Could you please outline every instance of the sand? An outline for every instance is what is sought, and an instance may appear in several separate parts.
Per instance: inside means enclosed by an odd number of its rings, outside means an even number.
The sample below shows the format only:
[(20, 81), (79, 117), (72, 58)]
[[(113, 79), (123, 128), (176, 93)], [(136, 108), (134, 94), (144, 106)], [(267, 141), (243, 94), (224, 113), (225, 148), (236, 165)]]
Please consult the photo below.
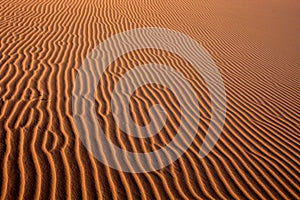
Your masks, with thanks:
[[(300, 25), (299, 1), (286, 0), (190, 0), (117, 1), (109, 0), (62, 0), (1, 0), (0, 6), (0, 175), (1, 199), (300, 199), (299, 157), (300, 153), (300, 87)], [(180, 123), (180, 110), (172, 92), (155, 84), (142, 87), (134, 95), (130, 104), (133, 119), (142, 126), (149, 122), (147, 111), (155, 102), (163, 105), (170, 114), (164, 128), (157, 136), (145, 139), (137, 139), (122, 132), (116, 125), (111, 113), (110, 96), (116, 83), (129, 70), (144, 63), (155, 62), (172, 66), (186, 76), (198, 95), (200, 118), (197, 136), (187, 152), (172, 164), (158, 171), (136, 174), (120, 172), (102, 164), (88, 152), (79, 137), (72, 114), (72, 92), (77, 72), (88, 53), (103, 41), (113, 35), (123, 31), (142, 27), (162, 27), (172, 29), (188, 35), (198, 42), (210, 53), (220, 72), (226, 88), (227, 100), (226, 120), (219, 141), (211, 152), (204, 159), (199, 159), (198, 153), (207, 130), (211, 115), (209, 95), (204, 81), (187, 61), (172, 53), (155, 49), (145, 49), (128, 53), (109, 66), (98, 85), (96, 108), (101, 126), (108, 137), (117, 145), (125, 149), (136, 152), (148, 152), (160, 148), (172, 139)]]

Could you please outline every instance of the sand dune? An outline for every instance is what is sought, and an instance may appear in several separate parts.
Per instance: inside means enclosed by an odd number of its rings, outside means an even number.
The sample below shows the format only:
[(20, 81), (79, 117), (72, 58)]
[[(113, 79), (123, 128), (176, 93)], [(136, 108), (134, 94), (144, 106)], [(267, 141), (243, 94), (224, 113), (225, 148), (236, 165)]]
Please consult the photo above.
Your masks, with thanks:
[[(299, 14), (298, 9), (300, 5), (298, 1), (260, 0), (248, 1), (202, 0), (180, 1), (167, 0), (141, 1), (85, 0), (50, 1), (20, 0), (1, 0), (0, 5), (0, 174), (1, 199), (269, 199), (300, 199), (299, 157), (300, 153), (300, 88), (300, 66)], [(88, 53), (103, 41), (116, 33), (140, 27), (162, 27), (175, 30), (190, 36), (208, 50), (219, 69), (225, 85), (227, 97), (226, 121), (220, 139), (210, 154), (203, 159), (199, 159), (198, 153), (209, 125), (211, 114), (210, 96), (204, 81), (189, 62), (170, 52), (157, 49), (145, 49), (129, 52), (111, 64), (100, 79), (96, 96), (96, 109), (101, 127), (112, 142), (122, 148), (135, 152), (149, 152), (160, 148), (172, 140), (180, 124), (180, 110), (179, 105), (172, 91), (159, 85), (153, 84), (139, 88), (131, 98), (130, 109), (134, 121), (140, 125), (146, 125), (150, 119), (147, 111), (154, 104), (161, 104), (169, 114), (166, 125), (156, 136), (140, 139), (127, 135), (117, 127), (112, 115), (110, 101), (114, 87), (124, 74), (135, 67), (149, 63), (158, 63), (168, 65), (181, 72), (191, 84), (197, 95), (200, 115), (199, 126), (194, 142), (185, 154), (169, 166), (158, 171), (138, 174), (124, 173), (105, 166), (90, 154), (80, 140), (72, 114), (72, 92), (77, 72)]]

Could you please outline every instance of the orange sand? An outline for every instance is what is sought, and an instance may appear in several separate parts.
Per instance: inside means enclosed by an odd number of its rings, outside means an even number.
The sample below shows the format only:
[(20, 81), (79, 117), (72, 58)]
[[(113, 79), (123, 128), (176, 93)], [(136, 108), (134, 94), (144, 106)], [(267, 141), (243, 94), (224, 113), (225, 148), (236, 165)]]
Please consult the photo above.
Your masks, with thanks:
[[(295, 0), (175, 0), (132, 1), (126, 0), (64, 0), (1, 0), (0, 5), (0, 175), (1, 199), (142, 199), (300, 199), (299, 157), (300, 153), (300, 87), (300, 22), (299, 1)], [(163, 27), (175, 30), (190, 36), (201, 44), (208, 50), (219, 69), (225, 84), (227, 96), (227, 116), (221, 138), (211, 153), (205, 159), (199, 159), (197, 155), (209, 123), (210, 111), (209, 95), (204, 82), (199, 75), (192, 70), (188, 62), (171, 53), (152, 49), (131, 52), (120, 58), (110, 66), (100, 81), (96, 108), (99, 115), (99, 122), (109, 138), (122, 148), (134, 151), (150, 151), (158, 148), (171, 140), (180, 122), (180, 114), (177, 101), (173, 99), (172, 92), (154, 85), (150, 85), (140, 88), (132, 98), (131, 107), (134, 119), (140, 124), (148, 123), (147, 109), (155, 102), (164, 105), (171, 115), (163, 130), (155, 137), (147, 139), (136, 139), (123, 133), (116, 127), (111, 113), (109, 101), (113, 86), (126, 71), (142, 63), (155, 62), (167, 64), (181, 71), (188, 79), (199, 95), (199, 100), (201, 117), (195, 142), (183, 156), (168, 167), (155, 172), (140, 174), (123, 173), (105, 166), (88, 153), (79, 138), (72, 115), (72, 91), (77, 71), (88, 52), (106, 39), (116, 33), (139, 27)]]

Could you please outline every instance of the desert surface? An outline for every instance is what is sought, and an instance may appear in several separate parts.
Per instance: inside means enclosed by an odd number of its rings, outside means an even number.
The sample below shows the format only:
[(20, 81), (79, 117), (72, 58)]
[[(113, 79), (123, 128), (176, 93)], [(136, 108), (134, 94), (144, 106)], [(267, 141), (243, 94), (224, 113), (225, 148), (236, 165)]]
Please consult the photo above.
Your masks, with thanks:
[[(1, 0), (0, 5), (0, 198), (5, 199), (300, 199), (300, 179), (299, 175), (300, 151), (300, 14), (300, 2), (296, 0), (228, 0), (117, 0)], [(160, 104), (166, 109), (167, 120), (160, 132), (150, 138), (137, 138), (124, 133), (115, 123), (110, 102), (114, 87), (124, 74), (134, 68), (146, 63), (159, 63), (171, 66), (183, 74), (197, 94), (199, 116), (191, 116), (191, 120), (199, 118), (198, 127), (192, 144), (180, 158), (162, 169), (143, 173), (129, 173), (114, 169), (100, 162), (82, 143), (74, 119), (72, 107), (72, 93), (77, 74), (84, 60), (91, 50), (112, 36), (123, 31), (147, 27), (162, 27), (185, 34), (203, 46), (214, 61), (222, 77), (226, 93), (226, 117), (221, 136), (209, 154), (200, 160), (198, 153), (207, 132), (211, 118), (211, 106), (210, 95), (203, 77), (195, 71), (191, 63), (174, 53), (163, 50), (148, 48), (131, 51), (123, 55), (108, 66), (97, 86), (95, 108), (99, 122), (107, 138), (121, 148), (133, 152), (149, 152), (162, 148), (174, 138), (181, 121), (179, 104), (171, 90), (158, 84), (149, 84), (137, 89), (130, 100), (130, 115), (137, 124), (144, 126), (150, 122), (149, 110), (153, 104)], [(111, 156), (118, 163), (118, 156)], [(185, 90), (179, 90), (183, 95)]]

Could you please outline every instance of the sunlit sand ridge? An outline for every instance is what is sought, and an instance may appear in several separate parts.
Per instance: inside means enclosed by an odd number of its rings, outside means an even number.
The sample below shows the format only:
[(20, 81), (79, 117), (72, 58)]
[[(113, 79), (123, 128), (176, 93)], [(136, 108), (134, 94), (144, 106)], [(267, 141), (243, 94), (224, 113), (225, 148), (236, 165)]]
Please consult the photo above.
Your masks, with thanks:
[[(260, 0), (248, 1), (229, 0), (213, 0), (171, 1), (165, 0), (143, 1), (75, 0), (59, 1), (1, 0), (0, 5), (0, 174), (1, 199), (187, 199), (299, 199), (300, 182), (299, 178), (300, 132), (300, 88), (300, 40), (299, 1)], [(159, 104), (165, 107), (168, 114), (168, 119), (163, 129), (154, 137), (142, 139), (134, 138), (124, 133), (117, 127), (112, 115), (110, 101), (114, 87), (124, 74), (135, 67), (149, 63), (158, 63), (168, 65), (181, 72), (193, 87), (198, 96), (200, 117), (194, 115), (191, 119), (199, 117), (199, 128), (194, 142), (184, 155), (166, 168), (153, 172), (138, 174), (125, 173), (112, 169), (98, 161), (86, 150), (81, 141), (72, 116), (72, 91), (77, 72), (88, 53), (103, 41), (116, 33), (140, 27), (164, 27), (184, 33), (200, 43), (210, 53), (222, 76), (226, 88), (227, 100), (226, 121), (219, 141), (207, 157), (199, 160), (198, 153), (210, 122), (211, 111), (210, 96), (204, 81), (190, 63), (173, 53), (156, 49), (144, 49), (131, 52), (121, 57), (109, 66), (99, 81), (95, 108), (102, 128), (110, 140), (120, 147), (135, 152), (149, 152), (160, 148), (172, 140), (180, 124), (180, 107), (172, 91), (159, 85), (153, 84), (139, 88), (131, 98), (130, 107), (132, 117), (138, 125), (146, 125), (149, 121), (148, 109), (154, 104)]]

